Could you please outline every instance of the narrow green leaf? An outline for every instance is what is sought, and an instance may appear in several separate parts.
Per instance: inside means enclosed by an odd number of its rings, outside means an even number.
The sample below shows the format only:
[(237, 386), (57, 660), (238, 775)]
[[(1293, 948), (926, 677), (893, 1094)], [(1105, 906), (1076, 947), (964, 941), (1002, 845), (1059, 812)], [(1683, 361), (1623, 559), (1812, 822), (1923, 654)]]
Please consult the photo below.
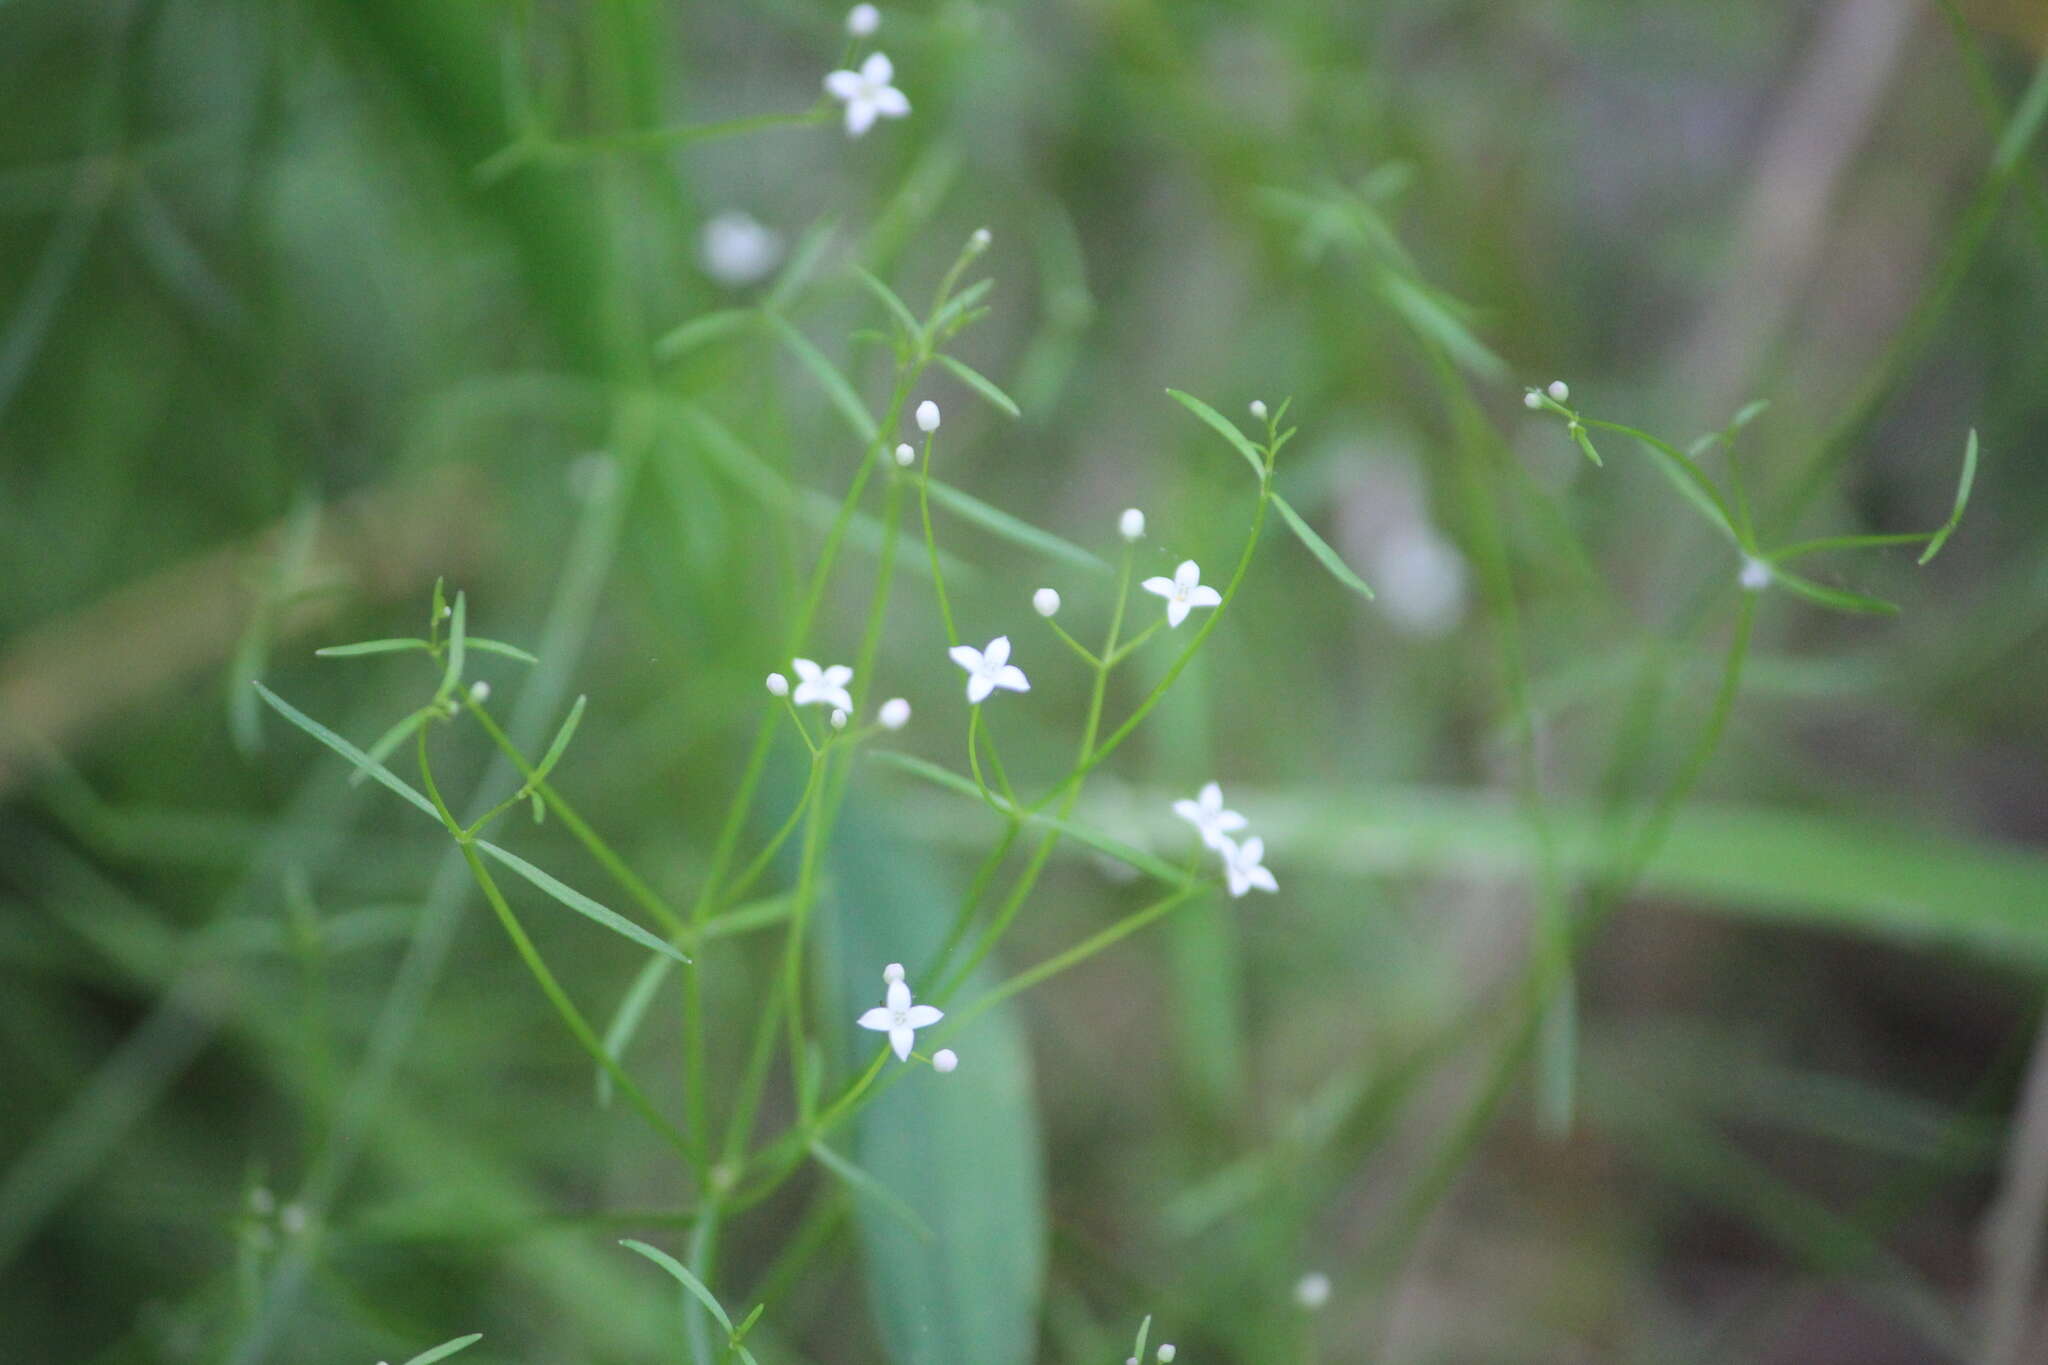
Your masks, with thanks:
[(703, 1304), (730, 1337), (733, 1332), (733, 1323), (715, 1296), (703, 1282), (673, 1257), (657, 1248), (635, 1239), (623, 1239), (620, 1244), (653, 1262), (669, 1273), (680, 1284)]
[(444, 699), (452, 695), (461, 680), (465, 663), (466, 607), (466, 594), (458, 590), (451, 614), (446, 666), (437, 696)]
[[(606, 1029), (602, 1041), (605, 1054), (615, 1062), (621, 1062), (659, 990), (674, 966), (674, 959), (666, 956), (656, 956), (648, 959), (634, 979)], [(596, 1102), (599, 1108), (608, 1108), (612, 1101), (614, 1086), (612, 1072), (600, 1065), (596, 1071)]]
[(468, 636), (466, 642), (468, 648), (500, 655), (531, 665), (538, 664), (539, 660), (536, 656), (525, 650), (501, 641), (480, 637)]
[(423, 639), (393, 637), (315, 649), (316, 657), (331, 658), (352, 657), (412, 650), (427, 650), (432, 647)]
[(481, 1333), (474, 1333), (452, 1340), (413, 1357), (404, 1365), (432, 1365), (465, 1349), (483, 1338)]
[(902, 330), (906, 339), (914, 343), (922, 334), (922, 326), (903, 300), (885, 283), (866, 269), (856, 265), (852, 268), (856, 276), (882, 303)]
[(1569, 428), (1571, 436), (1582, 451), (1595, 467), (1604, 467), (1604, 463), (1596, 448), (1582, 426), (1574, 421)]
[(930, 325), (930, 336), (935, 341), (942, 340), (952, 335), (965, 325), (968, 315), (991, 290), (994, 283), (993, 279), (982, 279), (953, 296), (934, 315)]
[(1021, 418), (1021, 410), (1013, 399), (999, 387), (976, 370), (950, 355), (941, 353), (936, 357), (939, 362), (992, 405), (1013, 418)]
[(832, 243), (834, 220), (827, 218), (816, 223), (804, 233), (792, 251), (787, 263), (772, 286), (763, 304), (764, 309), (772, 313), (782, 308), (794, 299), (808, 281)]
[(659, 338), (655, 344), (656, 355), (671, 360), (744, 328), (757, 316), (756, 310), (749, 308), (733, 308), (706, 313), (682, 323)]
[(526, 783), (529, 789), (539, 787), (563, 755), (579, 725), (587, 703), (587, 695), (579, 694), (568, 715), (557, 732), (552, 742)]
[(735, 1347), (746, 1336), (764, 1312), (766, 1306), (765, 1302), (756, 1304), (734, 1329), (732, 1334)]
[(1772, 579), (1792, 592), (1824, 606), (1857, 614), (1886, 615), (1898, 614), (1899, 609), (1896, 604), (1877, 598), (1825, 586), (1773, 565)]
[(1340, 583), (1372, 601), (1374, 592), (1307, 523), (1284, 497), (1275, 492), (1271, 499), (1293, 532), (1324, 566)]
[(441, 820), (439, 813), (427, 798), (338, 734), (299, 711), (267, 688), (258, 680), (251, 684), (268, 704), (286, 720), (349, 761), (355, 768), (367, 770), (372, 777), (404, 798), (439, 824)]
[(1499, 383), (1510, 371), (1503, 360), (1477, 339), (1448, 299), (1402, 273), (1389, 269), (1381, 278), (1381, 288), (1390, 306), (1418, 333), (1433, 340), (1467, 369), (1487, 380)]
[(1596, 419), (1583, 419), (1586, 426), (1609, 430), (1636, 440), (1656, 458), (1656, 462), (1678, 490), (1736, 545), (1747, 552), (1751, 550), (1737, 530), (1735, 520), (1715, 485), (1691, 458), (1667, 442), (1636, 428)]
[(1970, 497), (1978, 463), (1978, 433), (1973, 427), (1968, 434), (1963, 465), (1951, 516), (1934, 535), (1917, 562), (1924, 566), (1936, 555), (1959, 525)]
[(996, 536), (1051, 558), (1091, 572), (1105, 574), (1111, 572), (1108, 564), (1087, 550), (1050, 532), (1045, 531), (947, 484), (932, 478), (927, 484), (932, 499)]
[(810, 372), (829, 400), (863, 442), (871, 444), (879, 437), (877, 424), (849, 381), (802, 333), (780, 316), (772, 312), (764, 314), (769, 325), (792, 355)]
[(1142, 1320), (1135, 1337), (1132, 1352), (1132, 1358), (1142, 1362), (1147, 1348), (1152, 1321), (1152, 1317), (1148, 1314)]
[(1184, 392), (1169, 387), (1166, 392), (1184, 407), (1223, 437), (1245, 458), (1257, 477), (1263, 480), (1266, 474), (1262, 456), (1258, 449), (1240, 429), (1204, 402)]
[(712, 917), (703, 924), (702, 937), (706, 940), (751, 932), (781, 922), (789, 917), (795, 899), (791, 894), (779, 894), (739, 906)]
[(363, 764), (350, 775), (349, 782), (357, 785), (381, 766), (386, 758), (441, 709), (436, 706), (429, 706), (418, 710), (394, 723), (376, 739), (363, 755)]
[(646, 948), (687, 964), (690, 959), (661, 938), (564, 883), (529, 862), (490, 842), (479, 839), (474, 841), (474, 846), (503, 864), (551, 897), (576, 912)]
[(1765, 557), (1770, 564), (1778, 565), (1815, 553), (1834, 551), (1884, 547), (1905, 544), (1920, 544), (1930, 539), (1927, 533), (1900, 533), (1896, 534), (1851, 535), (1824, 538), (1793, 544), (1774, 551)]
[(900, 1223), (921, 1241), (931, 1242), (934, 1235), (928, 1223), (900, 1197), (867, 1173), (819, 1141), (812, 1141), (810, 1152), (829, 1170), (852, 1188), (858, 1195), (863, 1196)]

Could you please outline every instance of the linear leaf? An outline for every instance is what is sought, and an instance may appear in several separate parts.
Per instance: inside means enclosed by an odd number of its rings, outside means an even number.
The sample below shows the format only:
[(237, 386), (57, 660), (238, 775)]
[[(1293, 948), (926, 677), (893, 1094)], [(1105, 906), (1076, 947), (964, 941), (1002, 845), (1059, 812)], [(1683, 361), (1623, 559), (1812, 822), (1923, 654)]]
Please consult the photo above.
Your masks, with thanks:
[(772, 286), (762, 306), (771, 313), (784, 307), (798, 294), (814, 272), (831, 244), (835, 221), (828, 218), (819, 221), (806, 231), (790, 254), (788, 261)]
[[(656, 956), (648, 959), (634, 979), (603, 1035), (603, 1052), (615, 1062), (622, 1062), (623, 1054), (634, 1038), (660, 988), (673, 968), (675, 959), (664, 956)], [(614, 1089), (612, 1072), (600, 1065), (596, 1072), (596, 1102), (599, 1108), (609, 1108)]]
[(1375, 597), (1372, 589), (1343, 560), (1338, 554), (1298, 513), (1286, 499), (1276, 492), (1272, 496), (1272, 500), (1293, 532), (1339, 582), (1370, 601)]
[(943, 340), (958, 330), (957, 324), (964, 325), (965, 316), (990, 292), (994, 283), (993, 279), (982, 279), (953, 296), (933, 317), (930, 328), (930, 335), (935, 340)]
[(1978, 454), (1978, 432), (1972, 427), (1967, 440), (1963, 468), (1950, 517), (1931, 539), (1917, 562), (1924, 566), (1936, 555), (1959, 525), (1970, 496), (1977, 468)]
[(481, 1333), (474, 1333), (452, 1340), (413, 1357), (404, 1365), (431, 1365), (467, 1348), (483, 1338)]
[(579, 694), (571, 709), (540, 762), (526, 782), (527, 788), (536, 788), (543, 782), (563, 755), (579, 725), (587, 703), (587, 695)]
[(422, 639), (393, 637), (320, 648), (314, 651), (316, 657), (330, 658), (351, 657), (414, 650), (427, 650), (431, 648), (428, 642)]
[(921, 324), (900, 297), (885, 283), (866, 269), (857, 265), (852, 268), (856, 276), (884, 305), (913, 344), (922, 333)]
[(669, 1254), (643, 1242), (633, 1239), (623, 1239), (620, 1244), (653, 1262), (669, 1273), (680, 1284), (703, 1304), (731, 1337), (733, 1330), (732, 1321), (711, 1291), (700, 1279)]
[(1263, 480), (1266, 473), (1261, 453), (1240, 429), (1207, 404), (1187, 393), (1168, 387), (1165, 391), (1184, 407), (1222, 436), (1245, 458), (1257, 477)]
[(358, 748), (335, 732), (297, 710), (258, 681), (251, 683), (268, 704), (289, 722), (350, 761), (356, 768), (368, 771), (369, 775), (407, 800), (437, 822), (441, 822), (440, 815), (428, 799), (382, 765), (371, 760)]
[(536, 656), (525, 650), (507, 643), (482, 637), (468, 636), (466, 642), (468, 648), (505, 656), (530, 665), (536, 664), (540, 661)]
[(664, 359), (673, 359), (746, 327), (757, 315), (756, 310), (748, 308), (735, 308), (710, 312), (688, 320), (663, 335), (655, 344), (656, 354)]
[(1794, 593), (1824, 606), (1853, 613), (1876, 615), (1896, 615), (1900, 609), (1896, 604), (1877, 598), (1825, 586), (1773, 565), (1772, 579)]
[(418, 710), (396, 722), (380, 735), (363, 754), (363, 762), (349, 778), (351, 784), (359, 783), (375, 769), (383, 765), (384, 760), (438, 711), (439, 707), (429, 706)]
[(777, 314), (771, 312), (763, 314), (769, 325), (790, 352), (809, 372), (823, 390), (827, 398), (864, 442), (872, 444), (878, 437), (877, 424), (851, 384), (826, 356), (795, 327)]
[(964, 492), (936, 480), (927, 480), (932, 498), (996, 536), (1049, 557), (1092, 572), (1107, 574), (1110, 570), (1108, 564), (1087, 550), (1050, 532), (1045, 531)]
[(490, 842), (479, 839), (474, 841), (474, 846), (500, 862), (563, 905), (642, 946), (687, 964), (690, 959), (661, 938), (564, 883), (531, 863)]
[(1014, 400), (997, 385), (976, 370), (952, 356), (942, 353), (936, 357), (939, 362), (992, 405), (1013, 418), (1021, 418), (1021, 410)]
[(810, 1146), (811, 1153), (830, 1171), (848, 1184), (858, 1194), (866, 1198), (901, 1223), (922, 1241), (930, 1242), (934, 1235), (928, 1223), (900, 1197), (873, 1177), (820, 1141), (813, 1141)]
[(462, 677), (465, 663), (466, 627), (466, 593), (458, 591), (453, 606), (450, 621), (446, 667), (438, 695), (444, 698), (452, 694)]

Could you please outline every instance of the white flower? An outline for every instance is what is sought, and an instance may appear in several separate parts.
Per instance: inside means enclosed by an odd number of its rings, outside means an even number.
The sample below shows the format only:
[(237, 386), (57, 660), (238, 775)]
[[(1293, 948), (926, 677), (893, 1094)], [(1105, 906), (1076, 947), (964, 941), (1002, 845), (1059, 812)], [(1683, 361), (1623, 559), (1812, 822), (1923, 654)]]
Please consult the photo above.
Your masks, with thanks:
[(700, 259), (707, 274), (720, 284), (736, 288), (756, 282), (768, 274), (783, 256), (782, 235), (743, 212), (729, 211), (716, 215), (703, 225), (699, 242)]
[(932, 1063), (935, 1070), (942, 1074), (949, 1074), (956, 1070), (958, 1065), (958, 1056), (952, 1049), (941, 1049), (933, 1054)]
[(1271, 871), (1262, 865), (1264, 847), (1262, 838), (1254, 836), (1239, 844), (1224, 836), (1216, 846), (1221, 854), (1230, 894), (1234, 898), (1242, 897), (1253, 887), (1269, 892), (1277, 892), (1277, 883)]
[(1211, 782), (1201, 788), (1198, 800), (1181, 799), (1174, 802), (1173, 809), (1176, 815), (1194, 825), (1204, 844), (1213, 849), (1221, 850), (1228, 841), (1225, 836), (1245, 828), (1248, 822), (1240, 813), (1225, 808), (1219, 783)]
[(1146, 520), (1143, 512), (1136, 508), (1127, 508), (1121, 513), (1118, 524), (1120, 534), (1125, 541), (1134, 542), (1142, 538), (1145, 532)]
[(1250, 414), (1257, 420), (1264, 421), (1268, 416), (1268, 409), (1266, 404), (1261, 400), (1254, 399), (1249, 405)]
[(1561, 403), (1569, 398), (1570, 391), (1568, 385), (1563, 380), (1554, 380), (1547, 387), (1547, 393), (1552, 399)]
[(902, 92), (893, 87), (893, 65), (885, 54), (878, 51), (869, 55), (858, 70), (836, 70), (824, 77), (824, 87), (829, 94), (846, 105), (845, 125), (848, 136), (859, 137), (866, 133), (879, 117), (902, 118), (911, 112), (910, 103)]
[(476, 680), (469, 689), (469, 697), (473, 703), (481, 704), (487, 701), (491, 694), (491, 686), (486, 680)]
[(1753, 592), (1760, 591), (1769, 586), (1773, 576), (1771, 566), (1765, 561), (1754, 556), (1745, 555), (1738, 577), (1739, 584), (1743, 589)]
[(1169, 627), (1177, 628), (1194, 608), (1211, 608), (1220, 605), (1222, 598), (1216, 589), (1201, 584), (1198, 564), (1190, 559), (1179, 565), (1173, 578), (1155, 577), (1142, 582), (1143, 589), (1167, 599), (1166, 611)]
[(913, 447), (907, 443), (899, 443), (895, 448), (894, 457), (897, 464), (901, 467), (909, 467), (916, 461), (916, 453)]
[(1042, 616), (1050, 618), (1057, 613), (1061, 605), (1061, 597), (1055, 589), (1047, 587), (1036, 590), (1032, 599), (1034, 609)]
[(863, 38), (871, 36), (878, 30), (880, 23), (880, 15), (875, 5), (868, 3), (862, 3), (854, 6), (846, 16), (846, 30), (852, 37)]
[(989, 643), (985, 650), (978, 650), (966, 645), (954, 646), (949, 651), (949, 657), (967, 672), (966, 697), (970, 704), (979, 704), (998, 688), (1021, 692), (1030, 691), (1027, 677), (1018, 667), (1009, 663), (1010, 643), (1006, 636), (998, 636)]
[(928, 433), (936, 431), (941, 424), (941, 412), (936, 403), (930, 400), (923, 400), (915, 410), (915, 421), (921, 431)]
[(857, 1020), (860, 1027), (888, 1034), (891, 1047), (900, 1060), (907, 1061), (914, 1043), (915, 1031), (936, 1024), (943, 1016), (943, 1012), (932, 1006), (914, 1004), (911, 990), (902, 976), (900, 964), (891, 964), (893, 975), (886, 973), (885, 1004), (866, 1011)]
[(1171, 1365), (1177, 1354), (1177, 1348), (1171, 1343), (1162, 1343), (1157, 1350), (1157, 1360), (1163, 1365)]
[(1304, 1309), (1314, 1311), (1324, 1306), (1330, 1297), (1331, 1285), (1328, 1276), (1320, 1272), (1311, 1272), (1302, 1276), (1295, 1286), (1294, 1295), (1297, 1304)]
[(795, 705), (829, 704), (839, 710), (852, 711), (853, 702), (846, 686), (853, 679), (853, 671), (849, 666), (836, 665), (825, 668), (808, 659), (799, 658), (791, 660), (799, 681), (792, 697)]
[(848, 712), (843, 709), (835, 708), (830, 714), (830, 724), (834, 730), (843, 730), (848, 720)]
[(884, 702), (878, 710), (877, 719), (884, 728), (892, 731), (901, 730), (911, 718), (911, 707), (905, 698), (897, 697)]
[(772, 695), (779, 697), (786, 696), (789, 691), (789, 684), (787, 678), (779, 672), (770, 672), (765, 681), (766, 690)]

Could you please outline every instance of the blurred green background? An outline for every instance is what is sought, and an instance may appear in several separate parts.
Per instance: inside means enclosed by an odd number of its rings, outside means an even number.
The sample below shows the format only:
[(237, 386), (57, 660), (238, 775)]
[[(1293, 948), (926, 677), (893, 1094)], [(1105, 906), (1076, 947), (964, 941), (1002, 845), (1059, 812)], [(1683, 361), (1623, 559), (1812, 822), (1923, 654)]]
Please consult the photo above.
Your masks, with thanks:
[[(1277, 533), (1193, 669), (1090, 789), (1083, 820), (1178, 861), (1188, 847), (1166, 804), (1215, 776), (1266, 836), (1280, 895), (1203, 900), (992, 1017), (955, 1078), (911, 1075), (848, 1148), (934, 1225), (922, 1241), (816, 1169), (722, 1230), (714, 1285), (735, 1314), (763, 1300), (762, 1361), (1121, 1361), (1144, 1313), (1184, 1361), (2004, 1362), (2044, 1358), (2038, 1286), (2048, 1191), (2048, 1067), (2033, 1056), (2048, 949), (2048, 464), (2048, 273), (2037, 5), (1893, 0), (918, 4), (885, 8), (877, 37), (914, 112), (851, 141), (832, 111), (714, 138), (672, 130), (811, 109), (848, 49), (841, 10), (820, 5), (479, 0), (14, 0), (0, 18), (0, 1358), (24, 1361), (391, 1361), (476, 1330), (467, 1362), (688, 1360), (673, 1286), (616, 1239), (683, 1247), (694, 1191), (560, 1029), (439, 832), (257, 704), (251, 678), (364, 744), (432, 688), (419, 659), (314, 660), (314, 646), (420, 631), (437, 575), (467, 591), (471, 628), (541, 655), (477, 665), (531, 752), (577, 693), (591, 702), (556, 784), (662, 893), (687, 904), (708, 863), (802, 584), (861, 445), (786, 342), (752, 324), (683, 351), (656, 343), (692, 317), (768, 301), (882, 409), (888, 323), (854, 264), (920, 301), (983, 224), (992, 313), (956, 350), (1017, 398), (1015, 421), (934, 370), (947, 481), (1106, 556), (1122, 506), (1148, 511), (1141, 572), (1234, 558), (1253, 493), (1236, 456), (1162, 394), (1295, 402), (1279, 486), (1380, 594), (1364, 604)], [(1598, 470), (1520, 392), (1561, 376), (1581, 409), (1686, 443), (1768, 398), (1738, 447), (1768, 537), (1929, 530), (1947, 514), (1968, 429), (1985, 456), (1963, 529), (1925, 570), (1910, 547), (1813, 562), (1821, 582), (1899, 601), (1898, 617), (1846, 616), (1767, 590), (1731, 724), (1651, 859), (1622, 876), (1602, 839), (1648, 818), (1705, 731), (1735, 609), (1735, 558), (1645, 458), (1610, 436)], [(863, 763), (832, 853), (820, 1014), (851, 1018), (881, 963), (931, 941), (996, 829), (972, 800)], [(1026, 604), (1047, 583), (1077, 632), (1107, 619), (1109, 583), (942, 514), (964, 635), (1011, 634), (1035, 688), (990, 710), (1014, 776), (1035, 786), (1064, 771), (1086, 684)], [(1530, 799), (1570, 894), (1619, 906), (1581, 945), (1573, 1004), (1486, 1106), (1545, 881)], [(895, 746), (962, 770), (965, 717), (926, 580), (906, 552), (874, 687), (917, 708)], [(1023, 968), (1145, 903), (1126, 871), (1066, 844), (999, 956)], [(729, 1092), (779, 940), (739, 935), (700, 963), (715, 1091)], [(641, 955), (526, 893), (527, 923), (587, 1015), (608, 1019)], [(858, 527), (813, 636), (820, 659), (854, 656), (874, 563)], [(626, 1059), (671, 1108), (683, 1039), (665, 996)], [(503, 839), (593, 895), (605, 879), (561, 829), (516, 821)], [(772, 832), (803, 779), (794, 742), (778, 744), (748, 848)], [(460, 726), (437, 745), (450, 791), (489, 784), (488, 746)], [(1156, 645), (1111, 696), (1128, 709), (1172, 658)], [(1319, 1312), (1294, 1301), (1307, 1273), (1332, 1282)], [(778, 1072), (762, 1132), (791, 1117)]]

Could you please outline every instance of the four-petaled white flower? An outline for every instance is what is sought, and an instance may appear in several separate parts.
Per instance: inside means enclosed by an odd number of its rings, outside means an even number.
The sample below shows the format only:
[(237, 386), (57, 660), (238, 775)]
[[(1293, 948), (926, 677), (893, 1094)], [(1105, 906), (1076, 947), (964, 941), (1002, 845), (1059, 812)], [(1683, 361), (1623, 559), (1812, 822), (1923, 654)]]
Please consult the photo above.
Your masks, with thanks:
[(1221, 854), (1229, 891), (1233, 898), (1241, 897), (1254, 887), (1269, 892), (1277, 892), (1277, 883), (1271, 871), (1262, 865), (1264, 847), (1262, 838), (1255, 836), (1239, 844), (1226, 837), (1221, 838), (1218, 848)]
[(810, 659), (798, 658), (791, 661), (798, 680), (792, 698), (794, 705), (829, 704), (836, 709), (850, 712), (854, 705), (846, 686), (853, 679), (853, 670), (844, 664), (822, 668)]
[(869, 55), (858, 70), (836, 70), (824, 77), (824, 87), (829, 94), (845, 104), (845, 128), (850, 137), (859, 137), (866, 133), (879, 117), (902, 118), (912, 111), (907, 97), (893, 86), (893, 65), (885, 54), (878, 51)]
[(1215, 588), (1201, 584), (1199, 568), (1195, 561), (1187, 560), (1180, 563), (1172, 579), (1156, 577), (1144, 581), (1141, 586), (1147, 591), (1165, 598), (1168, 626), (1178, 628), (1194, 608), (1212, 608), (1221, 604), (1222, 596)]
[(891, 1047), (900, 1060), (907, 1061), (914, 1044), (916, 1030), (929, 1027), (944, 1017), (943, 1012), (932, 1006), (914, 1004), (911, 990), (898, 968), (885, 974), (886, 982), (885, 1003), (863, 1013), (857, 1021), (860, 1027), (888, 1034)]
[(1007, 636), (998, 636), (982, 651), (962, 644), (949, 649), (949, 657), (967, 672), (966, 697), (970, 704), (979, 704), (998, 688), (1021, 692), (1030, 691), (1028, 679), (1021, 669), (1008, 662), (1011, 648)]
[(1201, 789), (1198, 800), (1181, 799), (1174, 802), (1173, 809), (1178, 816), (1194, 825), (1204, 844), (1213, 849), (1221, 850), (1228, 841), (1225, 836), (1245, 828), (1248, 822), (1242, 814), (1225, 808), (1219, 783), (1210, 782)]

